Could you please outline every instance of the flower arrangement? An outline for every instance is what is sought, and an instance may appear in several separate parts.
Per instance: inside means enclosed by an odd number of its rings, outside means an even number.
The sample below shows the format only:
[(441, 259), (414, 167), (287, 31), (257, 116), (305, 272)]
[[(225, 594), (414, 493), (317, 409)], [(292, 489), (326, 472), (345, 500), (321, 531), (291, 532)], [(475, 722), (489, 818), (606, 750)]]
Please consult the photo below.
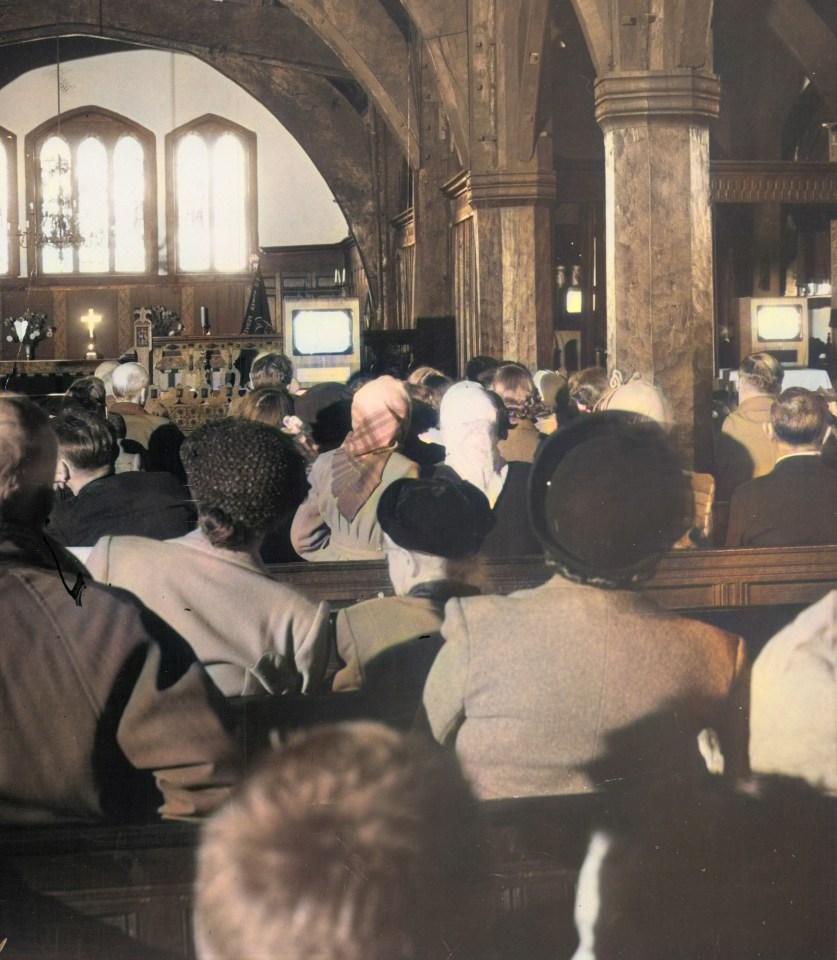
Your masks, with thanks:
[(4, 318), (4, 324), (9, 331), (6, 335), (7, 342), (17, 343), (27, 345), (33, 345), (43, 338), (51, 338), (56, 328), (48, 324), (46, 313), (34, 313), (27, 308), (21, 316)]

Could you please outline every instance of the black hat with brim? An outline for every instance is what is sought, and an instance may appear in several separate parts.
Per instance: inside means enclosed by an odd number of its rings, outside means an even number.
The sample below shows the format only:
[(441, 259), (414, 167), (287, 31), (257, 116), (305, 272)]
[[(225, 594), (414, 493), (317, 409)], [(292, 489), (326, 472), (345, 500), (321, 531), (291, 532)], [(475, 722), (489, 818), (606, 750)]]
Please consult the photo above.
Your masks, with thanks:
[(529, 507), (531, 523), (547, 554), (574, 573), (590, 578), (624, 579), (639, 571), (648, 560), (671, 547), (688, 527), (692, 510), (690, 481), (681, 468), (662, 430), (653, 422), (636, 422), (636, 417), (613, 411), (583, 416), (560, 429), (544, 442), (534, 462), (529, 483)]
[(486, 535), (493, 525), (493, 516), (488, 500), (478, 488), (468, 482), (441, 478), (419, 479), (404, 478), (394, 481), (382, 494), (377, 507), (377, 517), (383, 531), (395, 543), (405, 549), (453, 559), (468, 557), (478, 552)]

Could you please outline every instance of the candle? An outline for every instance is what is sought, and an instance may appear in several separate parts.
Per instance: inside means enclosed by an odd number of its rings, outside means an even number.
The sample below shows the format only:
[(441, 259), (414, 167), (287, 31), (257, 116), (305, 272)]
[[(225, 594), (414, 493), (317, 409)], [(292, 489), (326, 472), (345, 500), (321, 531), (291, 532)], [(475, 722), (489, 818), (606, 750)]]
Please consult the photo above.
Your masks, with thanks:
[(201, 306), (199, 311), (200, 315), (200, 322), (201, 328), (205, 330), (208, 326), (209, 321), (208, 318), (208, 310), (206, 306)]

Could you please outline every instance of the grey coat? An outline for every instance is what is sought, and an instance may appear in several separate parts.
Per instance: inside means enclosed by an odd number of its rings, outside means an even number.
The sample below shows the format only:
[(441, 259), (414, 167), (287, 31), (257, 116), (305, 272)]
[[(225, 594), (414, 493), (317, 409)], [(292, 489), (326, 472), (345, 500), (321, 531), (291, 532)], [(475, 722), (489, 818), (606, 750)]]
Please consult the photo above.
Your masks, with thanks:
[(637, 593), (580, 586), (557, 575), (541, 587), (504, 595), (449, 600), (441, 633), (446, 641), (430, 670), (423, 699), (434, 737), (442, 743), (453, 744), (479, 798), (494, 798), (594, 791), (601, 777), (588, 766), (601, 761), (608, 749), (626, 750), (612, 740), (618, 730), (647, 719), (677, 703), (679, 718), (664, 730), (630, 746), (620, 761), (630, 774), (644, 770), (649, 761), (663, 771), (694, 755), (696, 733), (709, 725), (719, 734), (729, 770), (746, 768), (748, 668), (743, 641), (713, 627), (667, 612)]

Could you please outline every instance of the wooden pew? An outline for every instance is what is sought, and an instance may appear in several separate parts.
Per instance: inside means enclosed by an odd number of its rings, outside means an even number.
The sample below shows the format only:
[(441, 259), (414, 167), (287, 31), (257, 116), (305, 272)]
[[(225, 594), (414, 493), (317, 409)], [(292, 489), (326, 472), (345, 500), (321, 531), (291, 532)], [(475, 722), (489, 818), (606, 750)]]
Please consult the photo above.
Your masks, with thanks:
[[(171, 823), (146, 826), (63, 826), (0, 829), (0, 875), (3, 887), (0, 939), (9, 935), (8, 955), (63, 960), (67, 957), (136, 960), (192, 957), (190, 910), (196, 826)], [(678, 552), (663, 557), (646, 591), (665, 607), (729, 624), (738, 617), (753, 643), (763, 633), (837, 586), (837, 546), (805, 548)], [(545, 798), (539, 801), (497, 801), (482, 805), (488, 828), (492, 877), (489, 898), (498, 916), (512, 916), (498, 937), (515, 943), (522, 935), (514, 919), (543, 905), (563, 918), (553, 932), (562, 946), (587, 817), (595, 802), (585, 798)], [(236, 704), (253, 744), (266, 741), (271, 728), (283, 732), (314, 723), (371, 716), (402, 727), (408, 723), (397, 703), (371, 702), (362, 695), (335, 694), (325, 698), (257, 698)], [(384, 562), (342, 564), (290, 564), (273, 568), (281, 579), (320, 599), (327, 599), (339, 606), (391, 591)], [(503, 593), (544, 582), (551, 573), (540, 559), (488, 562), (481, 567), (483, 589)]]

